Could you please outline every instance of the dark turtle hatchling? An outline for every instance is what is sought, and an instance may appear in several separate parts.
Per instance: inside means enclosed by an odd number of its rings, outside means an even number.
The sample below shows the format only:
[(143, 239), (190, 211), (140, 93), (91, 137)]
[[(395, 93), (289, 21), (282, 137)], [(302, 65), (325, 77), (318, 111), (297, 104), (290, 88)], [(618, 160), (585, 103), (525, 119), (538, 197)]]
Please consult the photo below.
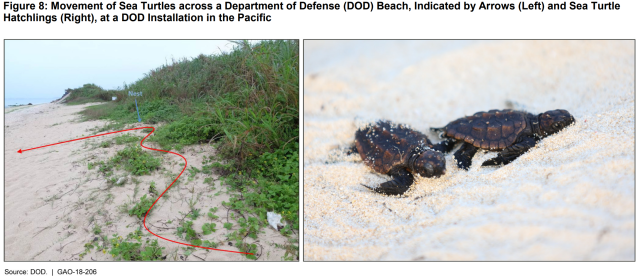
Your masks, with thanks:
[(479, 148), (485, 150), (500, 151), (497, 157), (485, 161), (481, 166), (505, 165), (511, 162), (534, 146), (540, 139), (558, 132), (575, 121), (574, 117), (566, 110), (557, 109), (536, 115), (527, 112), (511, 110), (491, 110), (487, 112), (479, 112), (473, 115), (458, 119), (441, 128), (432, 128), (432, 130), (441, 132), (451, 143), (447, 145), (452, 147), (456, 141), (462, 141), (463, 145), (454, 155), (459, 168), (468, 170), (471, 165), (473, 157)]
[(364, 186), (377, 192), (390, 195), (400, 195), (409, 189), (414, 180), (412, 173), (416, 173), (423, 177), (437, 177), (445, 174), (445, 159), (442, 151), (447, 145), (443, 144), (433, 145), (425, 135), (412, 129), (405, 125), (392, 123), (388, 121), (380, 121), (355, 131), (355, 147), (365, 164), (369, 166), (378, 173), (385, 174), (392, 176), (393, 180), (382, 183), (376, 188)]

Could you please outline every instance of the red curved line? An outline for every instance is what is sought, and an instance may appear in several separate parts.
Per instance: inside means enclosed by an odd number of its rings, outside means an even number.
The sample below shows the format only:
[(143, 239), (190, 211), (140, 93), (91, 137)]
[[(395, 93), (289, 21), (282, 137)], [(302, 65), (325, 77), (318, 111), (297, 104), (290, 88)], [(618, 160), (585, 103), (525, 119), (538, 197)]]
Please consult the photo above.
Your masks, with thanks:
[(143, 224), (146, 230), (150, 233), (159, 238), (175, 243), (183, 245), (189, 246), (206, 249), (226, 252), (237, 253), (242, 254), (253, 255), (253, 253), (242, 252), (227, 250), (206, 247), (189, 244), (176, 241), (165, 238), (154, 233), (146, 226), (146, 220), (147, 216), (151, 210), (154, 206), (159, 200), (179, 178), (187, 168), (187, 162), (186, 158), (179, 154), (174, 152), (158, 149), (147, 147), (142, 144), (146, 138), (150, 136), (156, 129), (153, 127), (141, 127), (136, 129), (152, 128), (152, 130), (149, 134), (142, 139), (140, 143), (140, 146), (146, 149), (174, 154), (180, 156), (184, 160), (185, 164), (183, 169), (180, 173), (174, 180), (153, 203), (145, 215), (143, 220)]
[(17, 152), (20, 153), (27, 151), (46, 147), (74, 141), (82, 140), (90, 138), (112, 134), (122, 132), (150, 128), (153, 130), (140, 141), (140, 146), (146, 149), (157, 151), (165, 152), (177, 155), (184, 159), (185, 163), (184, 167), (180, 174), (176, 178), (154, 202), (145, 215), (143, 220), (143, 224), (146, 230), (150, 233), (159, 238), (175, 243), (183, 245), (206, 249), (226, 252), (237, 253), (241, 254), (254, 255), (253, 253), (242, 252), (219, 249), (200, 246), (179, 242), (162, 237), (152, 232), (147, 228), (146, 224), (146, 220), (147, 216), (155, 204), (178, 179), (183, 173), (187, 166), (187, 162), (186, 158), (181, 155), (177, 153), (164, 150), (156, 149), (148, 147), (142, 145), (143, 141), (155, 131), (155, 127), (140, 127), (129, 129), (105, 133), (66, 141), (56, 143), (32, 148), (24, 150), (21, 149)]

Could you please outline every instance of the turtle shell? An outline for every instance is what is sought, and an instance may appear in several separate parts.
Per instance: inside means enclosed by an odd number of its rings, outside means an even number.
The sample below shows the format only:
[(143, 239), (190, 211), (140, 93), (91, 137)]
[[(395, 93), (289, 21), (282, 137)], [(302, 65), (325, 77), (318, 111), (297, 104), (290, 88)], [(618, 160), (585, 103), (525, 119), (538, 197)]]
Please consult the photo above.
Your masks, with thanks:
[(391, 169), (398, 166), (407, 167), (409, 152), (417, 147), (433, 147), (426, 135), (412, 129), (406, 125), (393, 123), (388, 121), (380, 121), (375, 124), (371, 124), (363, 128), (356, 131), (355, 138), (356, 146), (363, 161), (377, 172), (383, 174), (388, 174)]
[(494, 150), (499, 151), (514, 144), (521, 133), (527, 126), (527, 113), (513, 110), (491, 110), (487, 112), (479, 112), (471, 116), (460, 118), (448, 124), (444, 127), (445, 131), (445, 136), (464, 141), (476, 147), (489, 150)]

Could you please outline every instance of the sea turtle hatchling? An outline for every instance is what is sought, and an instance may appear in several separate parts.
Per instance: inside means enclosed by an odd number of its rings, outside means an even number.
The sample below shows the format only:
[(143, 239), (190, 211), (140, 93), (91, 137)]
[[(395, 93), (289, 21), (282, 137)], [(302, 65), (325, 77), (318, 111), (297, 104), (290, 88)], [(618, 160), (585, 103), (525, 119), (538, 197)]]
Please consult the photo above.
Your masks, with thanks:
[(454, 155), (459, 167), (466, 170), (471, 166), (472, 160), (478, 149), (500, 151), (497, 157), (485, 161), (481, 166), (505, 165), (511, 162), (534, 146), (540, 139), (556, 133), (575, 122), (574, 117), (566, 110), (559, 109), (549, 111), (536, 115), (524, 111), (506, 110), (491, 110), (487, 112), (479, 112), (471, 116), (460, 118), (441, 128), (430, 128), (434, 131), (439, 132), (450, 141), (452, 146), (458, 141), (462, 141), (463, 145)]
[(406, 125), (393, 123), (388, 121), (379, 121), (375, 124), (370, 124), (356, 131), (355, 136), (355, 148), (366, 165), (370, 166), (376, 172), (393, 176), (392, 180), (382, 183), (377, 188), (362, 185), (379, 193), (390, 195), (400, 195), (407, 191), (413, 183), (414, 179), (412, 173), (416, 173), (423, 177), (439, 177), (445, 173), (445, 158), (442, 152), (448, 146), (446, 142), (434, 146), (425, 135), (412, 129)]

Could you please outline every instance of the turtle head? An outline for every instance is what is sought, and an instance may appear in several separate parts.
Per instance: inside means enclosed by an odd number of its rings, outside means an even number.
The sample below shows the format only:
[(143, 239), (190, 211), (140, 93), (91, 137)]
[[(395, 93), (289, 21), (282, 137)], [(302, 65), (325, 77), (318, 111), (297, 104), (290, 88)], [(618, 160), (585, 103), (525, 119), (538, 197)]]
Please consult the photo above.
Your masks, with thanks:
[(438, 177), (444, 174), (446, 169), (444, 154), (440, 152), (428, 149), (419, 155), (411, 165), (411, 168), (413, 172), (418, 174), (423, 177)]
[(575, 122), (574, 117), (566, 110), (559, 109), (555, 110), (548, 111), (539, 115), (539, 120), (541, 135), (546, 136), (551, 135), (556, 133)]

